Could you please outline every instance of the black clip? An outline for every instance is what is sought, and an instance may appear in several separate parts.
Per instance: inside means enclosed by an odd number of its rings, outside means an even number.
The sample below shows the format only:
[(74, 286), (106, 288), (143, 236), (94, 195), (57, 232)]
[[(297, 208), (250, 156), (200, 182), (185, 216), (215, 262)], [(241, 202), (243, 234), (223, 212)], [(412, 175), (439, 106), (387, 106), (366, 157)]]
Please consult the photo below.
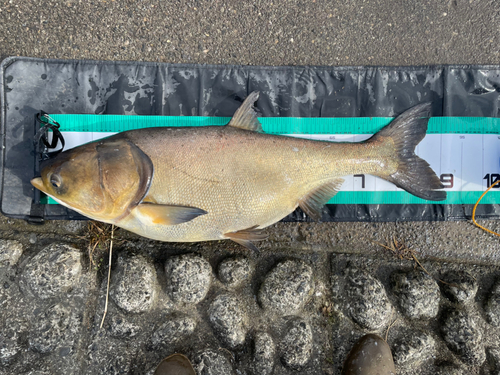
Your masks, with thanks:
[[(44, 111), (41, 111), (35, 115), (35, 129), (38, 129), (35, 134), (34, 139), (35, 147), (40, 155), (40, 160), (46, 160), (53, 157), (62, 152), (65, 146), (65, 141), (59, 129), (61, 125), (55, 121)], [(62, 146), (61, 149), (55, 151), (49, 152), (39, 150), (40, 140), (47, 149), (55, 149), (57, 146), (59, 140)], [(48, 137), (48, 133), (50, 129), (52, 132), (52, 139), (49, 143)]]
[[(34, 176), (40, 176), (40, 163), (57, 155), (62, 152), (65, 146), (65, 141), (59, 129), (61, 125), (55, 121), (44, 111), (41, 111), (35, 115), (34, 121), (35, 119), (34, 127), (35, 131), (34, 140), (35, 155)], [(44, 224), (45, 206), (40, 203), (41, 194), (38, 189), (34, 189), (34, 195), (29, 216), (25, 219), (32, 224)], [(60, 140), (62, 146), (61, 149), (49, 152), (48, 149), (55, 149)], [(48, 132), (52, 130), (52, 139), (49, 143)]]

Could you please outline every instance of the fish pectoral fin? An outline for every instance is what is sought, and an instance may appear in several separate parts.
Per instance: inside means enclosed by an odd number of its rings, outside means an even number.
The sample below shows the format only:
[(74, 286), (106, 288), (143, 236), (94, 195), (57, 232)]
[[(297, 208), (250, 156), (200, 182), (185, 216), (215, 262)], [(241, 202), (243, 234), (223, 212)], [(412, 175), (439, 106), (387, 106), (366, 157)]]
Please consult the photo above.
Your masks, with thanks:
[(233, 241), (253, 251), (258, 252), (258, 248), (251, 241), (261, 241), (266, 239), (269, 236), (260, 229), (257, 229), (259, 225), (257, 225), (250, 228), (234, 232), (225, 233), (224, 236)]
[(259, 96), (259, 91), (254, 91), (246, 98), (242, 104), (237, 110), (228, 124), (228, 126), (236, 127), (242, 129), (251, 131), (262, 132), (262, 126), (257, 118), (257, 114), (254, 109), (253, 105), (257, 100)]
[(337, 178), (326, 183), (316, 188), (299, 200), (299, 206), (308, 216), (317, 221), (321, 219), (322, 215), (322, 211), (324, 206), (339, 190), (344, 181), (345, 180), (341, 178)]
[(140, 203), (135, 209), (139, 215), (148, 218), (153, 224), (170, 225), (174, 225), (184, 223), (192, 220), (199, 216), (207, 214), (207, 212), (201, 209), (195, 207), (181, 206), (168, 205), (148, 203)]

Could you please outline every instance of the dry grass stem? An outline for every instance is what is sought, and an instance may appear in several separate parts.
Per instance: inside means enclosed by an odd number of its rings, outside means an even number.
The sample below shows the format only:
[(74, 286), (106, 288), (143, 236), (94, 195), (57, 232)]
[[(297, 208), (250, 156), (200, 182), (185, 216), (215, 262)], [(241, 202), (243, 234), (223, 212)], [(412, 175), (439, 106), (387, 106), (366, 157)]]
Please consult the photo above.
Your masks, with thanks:
[(390, 251), (400, 259), (403, 260), (413, 260), (416, 266), (418, 266), (429, 276), (441, 283), (455, 287), (463, 290), (463, 288), (456, 284), (447, 282), (437, 278), (434, 278), (419, 261), (416, 255), (416, 251), (408, 247), (403, 241), (398, 241), (394, 236), (392, 239), (387, 241), (387, 245), (374, 241), (373, 242), (378, 245)]
[(395, 310), (391, 309), (391, 315), (389, 321), (391, 322), (388, 327), (385, 336), (385, 341), (387, 342), (389, 330), (393, 327), (398, 320), (398, 318), (396, 318), (393, 322), (392, 319), (394, 311)]
[[(104, 255), (108, 252), (110, 245), (112, 226), (108, 224), (95, 221), (89, 221), (85, 235), (78, 237), (81, 239), (86, 241), (90, 265), (91, 268), (98, 270), (102, 263)], [(122, 241), (114, 239), (115, 245), (119, 245)]]
[(107, 283), (106, 298), (104, 311), (103, 316), (100, 327), (100, 330), (103, 326), (104, 322), (107, 312), (108, 308), (109, 293), (110, 281), (111, 272), (112, 256), (113, 243), (114, 231), (114, 225), (112, 225), (111, 228), (110, 246), (109, 249), (109, 257), (108, 274)]

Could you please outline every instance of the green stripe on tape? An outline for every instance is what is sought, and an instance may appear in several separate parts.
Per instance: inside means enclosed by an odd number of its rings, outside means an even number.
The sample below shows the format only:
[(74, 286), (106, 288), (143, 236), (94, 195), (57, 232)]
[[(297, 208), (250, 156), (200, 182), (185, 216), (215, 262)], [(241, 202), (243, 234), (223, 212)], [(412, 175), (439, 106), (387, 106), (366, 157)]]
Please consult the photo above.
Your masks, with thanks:
[[(50, 116), (61, 125), (61, 131), (90, 132), (118, 132), (147, 127), (156, 127), (169, 126), (173, 127), (194, 126), (225, 125), (230, 121), (230, 117), (182, 116), (140, 116), (55, 114)], [(259, 117), (265, 132), (271, 134), (374, 134), (389, 123), (393, 119), (388, 117), (358, 118), (304, 118), (282, 117)], [(483, 192), (448, 192), (448, 197), (445, 201), (437, 202), (423, 200), (405, 192), (373, 192), (340, 192), (330, 200), (329, 204), (423, 204), (428, 203), (437, 204), (474, 204)], [(432, 134), (448, 133), (461, 134), (500, 134), (500, 118), (468, 117), (434, 117), (429, 120), (427, 133)], [(493, 204), (500, 201), (500, 192), (492, 191), (482, 199), (481, 204)], [(51, 204), (56, 202), (50, 198), (41, 201)]]
[[(459, 192), (455, 191), (447, 192), (447, 199), (439, 202), (425, 200), (412, 195), (404, 191), (390, 192), (378, 191), (360, 192), (352, 192), (340, 191), (327, 203), (332, 204), (475, 204), (483, 192), (477, 191), (473, 191)], [(482, 199), (480, 204), (495, 204), (500, 202), (500, 191), (491, 191)], [(41, 204), (57, 204), (56, 201), (49, 197), (45, 197), (41, 199)]]
[[(475, 204), (483, 192), (477, 191), (469, 191), (461, 192), (453, 191), (447, 192), (447, 199), (439, 202), (426, 200), (422, 199), (403, 191), (391, 192), (380, 191), (360, 192), (347, 192), (341, 191), (328, 202), (331, 204)], [(481, 204), (494, 204), (500, 202), (500, 192), (495, 191), (491, 191), (481, 200)]]
[[(168, 126), (176, 127), (189, 126), (225, 125), (230, 121), (230, 117), (182, 116), (135, 116), (113, 115), (89, 115), (55, 114), (50, 116), (56, 121), (60, 123), (62, 131), (96, 132), (118, 132), (140, 128)], [(386, 117), (360, 118), (306, 118), (284, 117), (260, 117), (264, 132), (271, 134), (373, 134), (389, 123), (393, 119)], [(427, 133), (492, 134), (498, 134), (500, 127), (500, 118), (454, 117), (434, 117), (429, 120)]]

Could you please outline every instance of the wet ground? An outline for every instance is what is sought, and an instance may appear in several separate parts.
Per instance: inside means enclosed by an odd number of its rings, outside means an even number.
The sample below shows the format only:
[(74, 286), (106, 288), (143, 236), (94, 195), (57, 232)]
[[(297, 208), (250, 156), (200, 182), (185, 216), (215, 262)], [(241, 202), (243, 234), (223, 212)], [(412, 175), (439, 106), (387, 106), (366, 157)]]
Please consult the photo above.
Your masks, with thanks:
[[(499, 332), (498, 239), (464, 222), (278, 224), (269, 229), (270, 240), (261, 244), (259, 256), (227, 243), (206, 243), (191, 245), (163, 244), (116, 232), (124, 241), (115, 246), (110, 308), (103, 329), (99, 329), (103, 306), (107, 257), (98, 258), (96, 266), (89, 263), (85, 222), (51, 222), (39, 227), (3, 217), (0, 223), (0, 305), (0, 374), (119, 373), (141, 374), (151, 370), (161, 358), (178, 350), (190, 356), (200, 374), (260, 373), (291, 374), (338, 374), (349, 348), (363, 333), (376, 332), (384, 336), (390, 322), (397, 321), (387, 334), (400, 373), (488, 374), (500, 368)], [(37, 57), (258, 65), (413, 65), (440, 64), (498, 64), (500, 56), (500, 4), (494, 0), (468, 0), (404, 2), (345, 1), (341, 4), (328, 1), (245, 2), (227, 1), (4, 1), (0, 3), (0, 57), (20, 55)], [(402, 260), (375, 242), (386, 244), (391, 237), (406, 243), (428, 273), (409, 256)], [(498, 222), (486, 222), (490, 228), (500, 231)], [(449, 284), (461, 286), (453, 292)]]

